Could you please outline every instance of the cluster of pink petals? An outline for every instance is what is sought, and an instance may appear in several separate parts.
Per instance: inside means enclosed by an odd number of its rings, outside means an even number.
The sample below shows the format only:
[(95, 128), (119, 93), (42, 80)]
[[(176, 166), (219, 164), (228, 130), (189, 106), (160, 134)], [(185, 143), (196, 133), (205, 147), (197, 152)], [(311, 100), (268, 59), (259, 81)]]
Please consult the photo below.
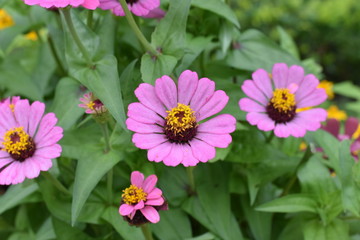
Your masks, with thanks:
[(93, 10), (97, 8), (100, 4), (99, 0), (22, 0), (28, 5), (38, 5), (42, 7), (49, 8), (54, 7), (59, 8), (63, 8), (68, 6), (77, 7), (82, 6), (85, 8)]
[[(225, 92), (221, 90), (215, 91), (215, 83), (206, 77), (199, 80), (197, 73), (187, 70), (180, 75), (177, 86), (169, 76), (164, 76), (156, 80), (155, 87), (146, 83), (141, 83), (134, 93), (140, 102), (132, 103), (128, 106), (128, 119), (126, 120), (127, 128), (135, 132), (132, 139), (133, 143), (139, 148), (148, 150), (147, 156), (150, 161), (161, 162), (168, 166), (175, 166), (182, 164), (185, 166), (195, 166), (199, 162), (206, 162), (215, 157), (216, 152), (214, 147), (224, 148), (228, 147), (232, 140), (230, 133), (236, 130), (236, 119), (232, 116), (228, 114), (219, 115), (209, 120), (205, 121), (204, 120), (221, 111), (226, 105), (229, 99)], [(180, 144), (169, 141), (164, 133), (165, 119), (167, 115), (166, 111), (176, 107), (178, 103), (189, 105), (194, 112), (198, 123), (197, 133), (188, 143)]]
[(157, 207), (164, 205), (165, 201), (162, 195), (162, 191), (158, 188), (155, 187), (156, 183), (157, 183), (157, 179), (156, 175), (149, 175), (144, 181), (144, 175), (138, 171), (134, 171), (131, 175), (131, 184), (141, 189), (147, 194), (146, 201), (141, 200), (138, 204), (132, 205), (122, 203), (119, 209), (119, 213), (123, 216), (127, 216), (132, 220), (135, 215), (137, 211), (140, 211), (146, 219), (153, 223), (156, 223), (160, 221), (160, 216), (158, 212)]
[[(340, 141), (345, 140), (351, 140), (354, 134), (358, 128), (360, 123), (359, 124), (359, 120), (353, 117), (351, 117), (346, 120), (345, 125), (345, 131), (342, 135), (340, 132), (340, 125), (341, 125), (340, 121), (339, 121), (335, 119), (328, 119), (322, 129), (330, 133)], [(356, 140), (355, 138), (350, 147), (350, 150), (354, 157), (355, 158), (357, 159), (358, 157), (355, 153), (359, 151), (360, 149), (360, 137), (356, 138)]]
[[(14, 97), (11, 99), (7, 99), (0, 104), (0, 148), (3, 148), (2, 143), (4, 141), (3, 136), (10, 129), (18, 127), (23, 127), (24, 131), (33, 139), (36, 147), (34, 154), (23, 161), (14, 160), (9, 153), (3, 150), (0, 151), (0, 185), (4, 185), (17, 184), (23, 182), (27, 178), (31, 179), (39, 176), (40, 171), (46, 171), (50, 169), (52, 165), (52, 159), (60, 156), (62, 150), (61, 146), (56, 143), (63, 137), (63, 128), (56, 126), (57, 119), (54, 113), (50, 113), (44, 114), (45, 110), (45, 104), (40, 102), (36, 101), (30, 105), (28, 100), (22, 100), (18, 97)], [(13, 111), (9, 104), (14, 104)]]
[(285, 138), (290, 136), (299, 137), (303, 137), (307, 131), (315, 131), (321, 127), (321, 122), (326, 120), (327, 116), (327, 112), (321, 108), (314, 108), (296, 113), (295, 117), (290, 122), (276, 124), (267, 114), (266, 107), (273, 96), (273, 90), (281, 88), (287, 88), (291, 93), (295, 94), (296, 105), (297, 109), (311, 107), (318, 105), (325, 101), (327, 96), (324, 90), (316, 87), (319, 85), (319, 80), (312, 74), (304, 75), (304, 69), (300, 66), (294, 65), (290, 67), (283, 63), (278, 63), (273, 66), (271, 79), (268, 73), (263, 69), (256, 70), (252, 75), (252, 80), (245, 80), (241, 88), (248, 97), (240, 99), (239, 104), (241, 110), (248, 112), (246, 116), (247, 121), (252, 125), (257, 125), (258, 129), (265, 131), (269, 131), (274, 130), (275, 136)]
[[(79, 99), (82, 103), (80, 104), (78, 104), (78, 106), (85, 109), (85, 113), (90, 114), (99, 114), (107, 112), (107, 109), (99, 99), (95, 97), (93, 93), (91, 92), (84, 94), (83, 97)], [(93, 109), (89, 107), (89, 105), (90, 103), (94, 103)]]
[[(166, 13), (159, 8), (160, 4), (160, 0), (134, 0), (133, 3), (129, 3), (127, 4), (130, 11), (135, 15), (150, 18), (162, 18), (165, 14)], [(118, 0), (100, 0), (100, 4), (99, 8), (100, 8), (104, 10), (111, 10), (115, 15), (120, 16), (125, 16), (125, 13), (121, 5)]]

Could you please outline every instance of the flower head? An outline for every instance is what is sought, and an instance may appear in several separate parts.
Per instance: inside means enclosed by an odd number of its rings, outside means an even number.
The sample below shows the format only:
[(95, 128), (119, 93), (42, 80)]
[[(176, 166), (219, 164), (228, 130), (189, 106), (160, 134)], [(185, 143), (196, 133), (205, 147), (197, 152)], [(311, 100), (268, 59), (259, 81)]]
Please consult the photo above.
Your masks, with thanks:
[(327, 110), (327, 114), (328, 112), (327, 118), (335, 119), (341, 121), (341, 120), (345, 120), (347, 119), (347, 115), (345, 111), (340, 110), (336, 105), (331, 105)]
[(82, 103), (77, 106), (84, 108), (85, 109), (85, 113), (90, 114), (101, 114), (107, 112), (107, 110), (103, 103), (97, 98), (96, 98), (92, 92), (86, 94), (84, 94), (83, 98), (79, 98)]
[(320, 121), (325, 121), (327, 114), (325, 110), (320, 108), (309, 108), (317, 105), (325, 101), (327, 97), (325, 91), (317, 87), (319, 83), (318, 79), (312, 74), (304, 75), (304, 71), (302, 67), (294, 65), (289, 68), (285, 63), (276, 63), (273, 68), (271, 77), (264, 69), (259, 69), (252, 74), (253, 80), (245, 80), (242, 86), (242, 89), (248, 97), (240, 99), (239, 104), (241, 110), (248, 112), (246, 117), (248, 122), (252, 125), (256, 125), (260, 130), (267, 131), (274, 130), (276, 137), (288, 137), (291, 135), (295, 137), (303, 137), (307, 131), (314, 131), (321, 127)]
[(49, 8), (54, 7), (59, 8), (63, 8), (68, 6), (77, 7), (82, 6), (85, 8), (93, 10), (97, 8), (99, 5), (99, 0), (51, 0), (53, 1), (45, 0), (22, 0), (28, 5), (38, 5), (42, 7)]
[(36, 41), (38, 40), (38, 36), (36, 32), (34, 31), (30, 31), (32, 32), (27, 32), (29, 33), (25, 34), (25, 38), (32, 41)]
[[(159, 9), (160, 4), (160, 0), (126, 0), (127, 5), (130, 11), (135, 15), (144, 17), (155, 18), (159, 18), (163, 17), (164, 13), (161, 9)], [(121, 5), (118, 0), (100, 0), (100, 4), (99, 8), (103, 9), (104, 10), (111, 10), (115, 15), (120, 16), (125, 16), (125, 13)]]
[(37, 101), (30, 105), (28, 100), (23, 100), (17, 97), (7, 99), (0, 104), (0, 117), (1, 121), (0, 128), (0, 184), (3, 185), (17, 184), (22, 182), (27, 178), (36, 178), (40, 173), (40, 171), (47, 171), (52, 165), (51, 159), (59, 157), (62, 149), (57, 143), (63, 136), (61, 127), (55, 126), (57, 119), (54, 113), (50, 113), (44, 114), (45, 104)]
[(0, 9), (0, 30), (13, 26), (15, 24), (12, 17), (3, 9)]
[(321, 88), (325, 90), (327, 95), (330, 100), (334, 98), (333, 85), (333, 83), (329, 81), (325, 80), (323, 80), (319, 83), (318, 88)]
[(209, 120), (206, 120), (211, 116), (220, 112), (225, 106), (229, 99), (225, 92), (220, 90), (215, 91), (215, 83), (206, 77), (199, 80), (196, 72), (186, 70), (179, 77), (177, 86), (171, 78), (165, 75), (156, 80), (155, 87), (147, 83), (143, 83), (135, 90), (135, 94), (140, 102), (131, 103), (128, 108), (128, 119), (126, 120), (127, 128), (135, 132), (132, 139), (135, 145), (139, 148), (148, 150), (148, 160), (158, 162), (163, 161), (166, 166), (175, 166), (182, 164), (185, 166), (194, 166), (199, 162), (206, 162), (215, 157), (215, 147), (224, 148), (228, 147), (232, 140), (230, 133), (234, 131), (236, 126), (236, 119), (232, 116), (228, 114), (219, 115)]
[(122, 203), (119, 209), (119, 213), (132, 225), (140, 225), (149, 222), (156, 223), (160, 221), (160, 216), (158, 212), (160, 210), (167, 210), (167, 205), (160, 189), (155, 187), (157, 182), (157, 178), (155, 175), (151, 175), (144, 179), (144, 175), (138, 171), (134, 171), (131, 175), (131, 185), (123, 191), (122, 198)]

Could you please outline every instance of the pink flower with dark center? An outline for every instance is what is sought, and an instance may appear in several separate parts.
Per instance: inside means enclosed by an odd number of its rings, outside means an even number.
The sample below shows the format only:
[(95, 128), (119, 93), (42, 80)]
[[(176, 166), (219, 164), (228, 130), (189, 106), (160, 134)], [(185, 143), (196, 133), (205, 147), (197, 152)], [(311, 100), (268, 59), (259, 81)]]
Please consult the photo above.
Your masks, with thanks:
[(22, 0), (28, 5), (38, 5), (45, 8), (50, 8), (54, 7), (59, 8), (63, 8), (68, 6), (77, 7), (82, 6), (85, 8), (93, 10), (97, 8), (100, 5), (99, 0)]
[(57, 119), (54, 113), (50, 113), (44, 114), (45, 108), (45, 104), (37, 101), (30, 105), (28, 100), (22, 100), (18, 98), (13, 98), (11, 102), (9, 97), (9, 99), (0, 104), (0, 184), (3, 185), (17, 184), (22, 182), (27, 178), (31, 179), (39, 176), (40, 171), (46, 171), (50, 169), (52, 165), (51, 159), (59, 157), (62, 149), (57, 143), (63, 136), (63, 131), (61, 127), (55, 126)]
[(90, 114), (101, 114), (107, 112), (107, 110), (103, 103), (97, 98), (94, 96), (92, 92), (86, 94), (84, 94), (83, 98), (79, 98), (82, 103), (77, 106), (84, 108), (85, 109), (85, 113)]
[[(153, 18), (154, 17), (158, 18), (164, 16), (158, 11), (160, 4), (160, 0), (126, 0), (129, 10), (135, 15), (145, 17), (149, 14), (153, 14)], [(100, 5), (99, 7), (104, 10), (111, 10), (115, 15), (120, 16), (125, 16), (125, 13), (121, 5), (118, 0), (100, 0)], [(153, 11), (157, 11), (153, 13), (150, 12)]]
[(157, 180), (157, 176), (153, 175), (148, 176), (144, 181), (144, 175), (138, 171), (134, 171), (131, 175), (131, 186), (123, 190), (122, 199), (122, 203), (119, 209), (119, 213), (132, 225), (140, 225), (148, 222), (155, 223), (160, 222), (160, 216), (158, 212), (160, 210), (167, 210), (167, 205), (160, 189), (155, 187)]
[(264, 69), (259, 69), (252, 74), (253, 80), (245, 80), (241, 88), (248, 97), (240, 99), (239, 104), (241, 110), (248, 112), (246, 119), (252, 125), (256, 125), (261, 131), (269, 131), (274, 130), (275, 136), (285, 138), (291, 135), (295, 137), (303, 137), (307, 131), (315, 131), (321, 127), (320, 122), (325, 121), (327, 116), (326, 110), (319, 108), (306, 109), (320, 104), (326, 100), (327, 96), (325, 92), (322, 88), (317, 88), (319, 81), (313, 74), (304, 75), (304, 69), (300, 66), (293, 65), (289, 68), (285, 63), (278, 63), (273, 66), (271, 77)]
[(148, 150), (148, 160), (158, 162), (163, 161), (166, 166), (175, 166), (182, 164), (185, 166), (194, 166), (199, 162), (206, 162), (215, 157), (215, 147), (224, 148), (228, 147), (232, 140), (230, 133), (236, 130), (236, 119), (232, 116), (228, 114), (222, 114), (208, 120), (209, 117), (220, 112), (225, 106), (229, 99), (225, 92), (220, 90), (215, 91), (215, 83), (206, 77), (199, 80), (196, 72), (186, 70), (179, 77), (177, 86), (171, 78), (165, 75), (156, 80), (155, 87), (146, 83), (141, 83), (134, 93), (140, 102), (132, 103), (128, 106), (128, 118), (126, 122), (128, 129), (136, 132), (133, 136), (132, 140), (136, 147)]

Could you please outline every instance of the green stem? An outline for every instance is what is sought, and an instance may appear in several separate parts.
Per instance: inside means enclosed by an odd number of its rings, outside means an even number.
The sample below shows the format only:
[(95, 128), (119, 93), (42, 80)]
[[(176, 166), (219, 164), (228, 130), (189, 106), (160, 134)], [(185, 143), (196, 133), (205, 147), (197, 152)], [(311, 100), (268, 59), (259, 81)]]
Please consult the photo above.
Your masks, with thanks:
[(107, 123), (103, 123), (105, 124), (100, 124), (104, 139), (105, 143), (105, 147), (104, 152), (107, 153), (110, 151), (110, 140), (108, 127)]
[(111, 205), (113, 202), (113, 193), (112, 189), (113, 181), (113, 169), (112, 169), (108, 172), (107, 177), (107, 188), (108, 196), (109, 204)]
[(44, 171), (43, 173), (42, 171), (42, 175), (49, 181), (59, 190), (67, 195), (71, 195), (70, 191), (66, 188), (64, 187), (62, 183), (49, 172), (48, 171)]
[(80, 51), (87, 62), (89, 66), (93, 66), (93, 63), (89, 54), (87, 50), (82, 43), (82, 42), (74, 26), (71, 16), (70, 8), (60, 8), (60, 10), (64, 17), (66, 23), (68, 27), (69, 31), (73, 38)]
[(50, 49), (55, 60), (58, 66), (62, 76), (68, 75), (66, 73), (66, 71), (60, 59), (58, 54), (57, 53), (52, 36), (49, 35), (48, 37), (48, 41), (49, 43)]
[(266, 140), (266, 143), (270, 143), (274, 137), (274, 131), (272, 131)]
[(195, 181), (193, 172), (195, 168), (196, 167), (191, 166), (189, 167), (186, 168), (186, 169), (190, 185), (190, 189), (193, 194), (195, 191)]
[(146, 240), (153, 240), (152, 234), (148, 224), (143, 224), (141, 227), (141, 229)]
[(160, 54), (147, 40), (137, 25), (133, 17), (133, 16), (129, 10), (127, 5), (126, 0), (121, 0), (119, 1), (125, 13), (125, 16), (130, 26), (134, 32), (136, 36), (141, 43), (148, 52), (153, 56), (159, 56)]
[(90, 11), (92, 10), (88, 11), (87, 20), (87, 24), (90, 29), (92, 29), (93, 21), (93, 12), (95, 11)]

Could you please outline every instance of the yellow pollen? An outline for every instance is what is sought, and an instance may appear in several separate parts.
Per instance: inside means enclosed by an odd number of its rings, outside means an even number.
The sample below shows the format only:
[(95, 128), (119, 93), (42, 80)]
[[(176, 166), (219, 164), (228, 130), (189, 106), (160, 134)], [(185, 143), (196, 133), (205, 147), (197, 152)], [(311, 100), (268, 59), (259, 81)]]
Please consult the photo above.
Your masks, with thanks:
[(303, 112), (301, 111), (306, 111), (312, 109), (312, 107), (303, 107), (305, 108), (300, 108), (296, 109), (296, 113)]
[(336, 105), (331, 105), (327, 110), (328, 116), (327, 114), (327, 118), (331, 119), (335, 119), (341, 121), (341, 120), (345, 120), (347, 119), (347, 115), (345, 111), (340, 110)]
[(196, 123), (196, 118), (194, 113), (195, 113), (190, 107), (190, 106), (179, 103), (178, 103), (177, 107), (170, 109), (172, 110), (166, 111), (168, 115), (166, 118), (166, 122), (169, 128), (175, 135), (184, 131), (190, 128), (194, 128), (194, 123)]
[(352, 138), (355, 139), (359, 138), (360, 136), (360, 124), (359, 124), (355, 132), (353, 133)]
[(318, 88), (323, 88), (326, 92), (327, 95), (329, 99), (333, 99), (334, 97), (333, 87), (333, 83), (329, 81), (325, 80), (323, 80), (323, 82), (322, 80), (318, 86)]
[(275, 109), (276, 109), (280, 112), (285, 112), (285, 113), (292, 110), (296, 104), (295, 99), (295, 95), (291, 93), (290, 93), (289, 89), (283, 88), (279, 88), (281, 89), (277, 89), (273, 92), (273, 96), (270, 101)]
[(18, 128), (13, 128), (7, 131), (4, 136), (4, 140), (2, 144), (5, 147), (1, 150), (9, 152), (11, 154), (20, 154), (20, 152), (26, 150), (29, 144), (29, 136), (23, 129), (23, 127), (16, 127)]
[(5, 28), (13, 26), (15, 24), (12, 17), (4, 10), (2, 9), (0, 9), (0, 30), (5, 29)]
[(142, 201), (146, 201), (147, 193), (144, 192), (142, 188), (138, 188), (138, 187), (134, 185), (130, 185), (130, 187), (129, 187), (124, 190), (123, 189), (122, 199), (124, 203), (130, 205), (139, 203), (142, 199)]
[(94, 110), (95, 108), (94, 109), (95, 103), (92, 101), (91, 101), (87, 104), (86, 104), (89, 109)]
[(13, 113), (14, 111), (15, 105), (13, 104), (9, 104), (9, 108), (10, 108)]

